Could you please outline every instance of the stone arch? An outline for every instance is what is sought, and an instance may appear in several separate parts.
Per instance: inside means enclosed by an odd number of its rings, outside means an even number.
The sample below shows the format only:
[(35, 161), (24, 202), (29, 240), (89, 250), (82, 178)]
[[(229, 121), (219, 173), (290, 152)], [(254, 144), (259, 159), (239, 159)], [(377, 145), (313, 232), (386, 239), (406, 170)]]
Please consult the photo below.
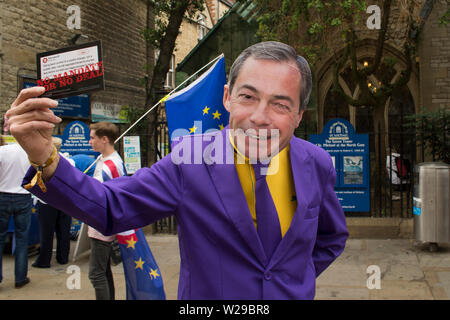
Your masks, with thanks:
[[(317, 120), (319, 133), (325, 124), (326, 115), (323, 113), (328, 107), (325, 106), (326, 101), (333, 83), (333, 72), (334, 56), (330, 56), (321, 64), (316, 73), (317, 103)], [(375, 53), (376, 41), (372, 39), (365, 39), (361, 41), (357, 50), (357, 54), (359, 61), (367, 59), (373, 58)], [(419, 100), (419, 83), (416, 69), (414, 66), (407, 87), (413, 100), (415, 113), (420, 110)], [(397, 73), (394, 75), (394, 79), (400, 75), (400, 71), (406, 67), (406, 62), (402, 53), (391, 45), (385, 43), (384, 48), (385, 57), (395, 58), (397, 60), (396, 69)], [(357, 121), (357, 113), (363, 110), (347, 105), (349, 117), (349, 121), (354, 125), (355, 129), (359, 131)], [(356, 97), (358, 93), (358, 88), (353, 88), (346, 83), (342, 77), (339, 80), (346, 94)], [(389, 128), (389, 107), (390, 101), (386, 103), (385, 118), (386, 128)], [(344, 47), (337, 51), (337, 56), (343, 55)], [(347, 63), (342, 70), (346, 70), (349, 66), (350, 62)]]

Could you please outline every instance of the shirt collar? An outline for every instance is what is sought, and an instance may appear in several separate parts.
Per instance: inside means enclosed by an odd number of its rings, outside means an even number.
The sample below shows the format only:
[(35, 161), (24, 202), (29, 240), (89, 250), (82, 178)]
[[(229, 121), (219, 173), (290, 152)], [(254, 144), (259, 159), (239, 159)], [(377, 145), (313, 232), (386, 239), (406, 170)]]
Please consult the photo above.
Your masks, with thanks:
[[(244, 164), (248, 164), (250, 163), (250, 159), (244, 155), (239, 151), (235, 145), (231, 134), (231, 129), (229, 132), (229, 139), (230, 143), (232, 146), (234, 151), (234, 155), (235, 163), (239, 164), (246, 163)], [(289, 154), (290, 144), (289, 144), (271, 159), (271, 161), (277, 157), (284, 157), (284, 156)]]

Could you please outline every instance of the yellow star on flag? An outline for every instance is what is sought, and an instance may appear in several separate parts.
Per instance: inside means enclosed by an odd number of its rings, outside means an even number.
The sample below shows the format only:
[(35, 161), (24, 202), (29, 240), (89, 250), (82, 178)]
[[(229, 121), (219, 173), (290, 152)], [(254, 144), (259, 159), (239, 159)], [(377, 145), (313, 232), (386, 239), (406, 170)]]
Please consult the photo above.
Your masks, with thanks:
[(203, 115), (208, 114), (208, 111), (211, 109), (206, 106), (205, 107), (202, 111), (203, 111)]
[(136, 265), (135, 269), (141, 268), (139, 269), (143, 270), (143, 264), (146, 262), (142, 261), (141, 256), (138, 261), (134, 261)]
[(189, 128), (190, 132), (188, 133), (196, 133), (194, 132), (198, 129), (197, 128), (195, 125), (191, 128)]
[(135, 249), (135, 244), (138, 242), (136, 241), (132, 238), (130, 240), (126, 240), (127, 244), (128, 244), (127, 249), (131, 247), (134, 249)]
[(217, 112), (219, 111), (217, 109), (215, 113), (213, 113), (214, 118), (213, 116), (213, 119), (220, 119), (221, 113)]
[(154, 270), (151, 268), (150, 267), (151, 272), (149, 272), (150, 277), (152, 280), (159, 276), (157, 269), (155, 270)]
[(219, 129), (222, 130), (223, 130), (224, 126), (223, 124), (219, 124)]

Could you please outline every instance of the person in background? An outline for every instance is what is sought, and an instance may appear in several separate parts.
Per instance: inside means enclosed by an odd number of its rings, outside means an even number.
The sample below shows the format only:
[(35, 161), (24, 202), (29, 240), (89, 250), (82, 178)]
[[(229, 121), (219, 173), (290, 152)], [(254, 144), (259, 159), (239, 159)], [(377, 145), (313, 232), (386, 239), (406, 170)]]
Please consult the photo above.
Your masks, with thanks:
[[(91, 252), (90, 259), (89, 278), (95, 290), (97, 300), (115, 300), (115, 295), (114, 282), (111, 267), (112, 243), (115, 238), (115, 235), (106, 236), (90, 226), (88, 228), (88, 236), (91, 242)], [(97, 161), (93, 177), (99, 181), (104, 182), (117, 177), (126, 175), (126, 171), (122, 160), (120, 156), (114, 148), (114, 142), (117, 138), (119, 134), (117, 126), (112, 123), (106, 122), (93, 123), (90, 127), (90, 143), (94, 151), (101, 153), (101, 158)]]
[[(68, 263), (70, 248), (70, 230), (72, 218), (62, 211), (51, 206), (38, 198), (38, 215), (40, 238), (40, 247), (39, 254), (32, 266), (36, 268), (50, 268), (52, 255), (54, 234), (56, 233), (56, 260), (59, 264), (63, 265)], [(62, 141), (60, 138), (53, 137), (53, 143), (59, 153)]]
[(27, 276), (28, 270), (28, 253), (29, 231), (31, 221), (32, 205), (31, 194), (22, 187), (22, 180), (30, 165), (26, 152), (22, 148), (19, 144), (12, 144), (0, 146), (0, 283), (3, 279), (2, 268), (2, 258), (4, 246), (10, 218), (13, 217), (14, 223), (15, 249), (15, 288), (21, 288), (31, 281)]

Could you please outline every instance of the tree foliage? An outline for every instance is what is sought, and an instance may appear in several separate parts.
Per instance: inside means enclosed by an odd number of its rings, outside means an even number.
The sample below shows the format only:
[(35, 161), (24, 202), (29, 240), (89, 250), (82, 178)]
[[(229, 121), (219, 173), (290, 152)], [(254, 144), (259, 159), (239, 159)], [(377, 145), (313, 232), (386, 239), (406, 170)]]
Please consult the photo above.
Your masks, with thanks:
[(435, 111), (426, 111), (424, 108), (420, 113), (413, 115), (407, 117), (407, 122), (403, 125), (407, 128), (413, 128), (422, 147), (429, 150), (432, 155), (434, 155), (434, 159), (442, 161), (450, 165), (450, 110), (443, 109)]
[(447, 26), (450, 21), (450, 8), (440, 17), (439, 22), (441, 26)]
[(330, 52), (330, 46), (325, 40), (327, 34), (337, 35), (343, 39), (351, 29), (357, 28), (366, 9), (366, 4), (364, 0), (347, 0), (343, 1), (321, 0), (256, 0), (261, 13), (258, 19), (259, 25), (259, 36), (264, 40), (278, 40), (289, 44), (292, 46), (309, 61), (311, 65), (315, 65), (321, 56)]

